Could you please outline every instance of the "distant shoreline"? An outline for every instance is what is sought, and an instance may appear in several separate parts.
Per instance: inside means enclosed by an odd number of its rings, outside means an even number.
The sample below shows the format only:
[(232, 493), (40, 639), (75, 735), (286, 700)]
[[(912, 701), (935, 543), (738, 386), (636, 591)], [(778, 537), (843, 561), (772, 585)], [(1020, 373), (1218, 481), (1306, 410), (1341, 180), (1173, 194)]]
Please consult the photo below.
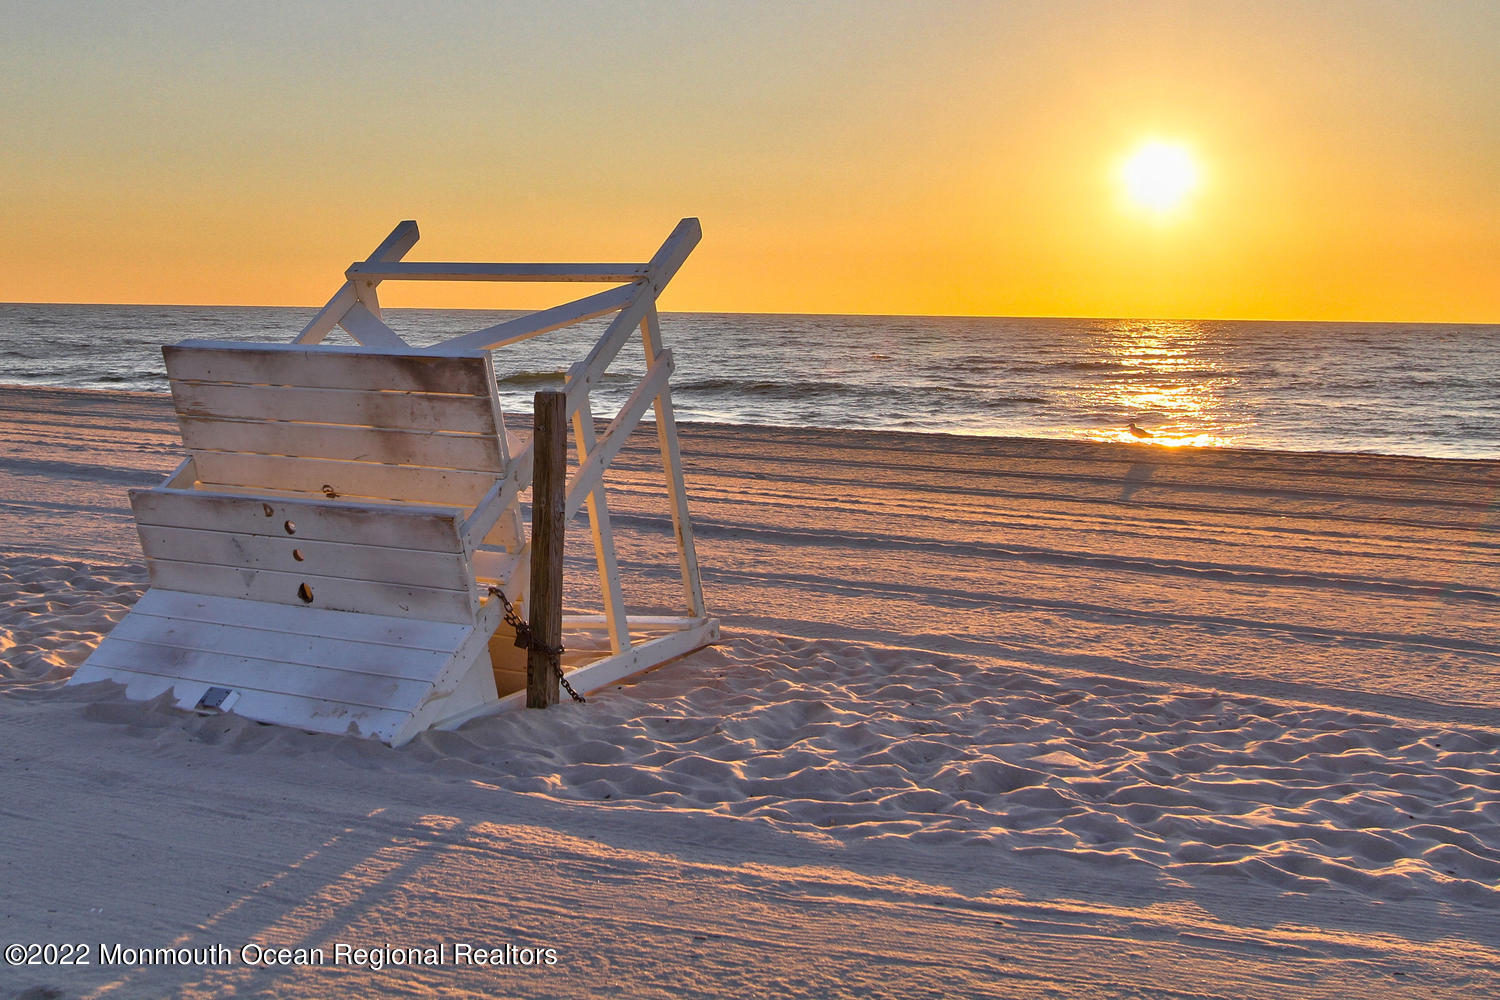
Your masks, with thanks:
[[(1085, 448), (1120, 449), (1121, 456), (1134, 456), (1160, 463), (1191, 463), (1195, 455), (1285, 456), (1311, 458), (1381, 459), (1404, 462), (1455, 463), (1466, 466), (1493, 466), (1500, 476), (1500, 458), (1415, 455), (1374, 451), (1349, 451), (1261, 448), (1241, 445), (1207, 446), (1191, 445), (1171, 446), (1146, 442), (1101, 441), (1092, 439), (954, 431), (837, 427), (800, 424), (758, 423), (678, 419), (679, 427), (721, 430), (774, 431), (846, 438), (869, 435), (908, 440), (926, 446), (937, 440), (994, 442), (998, 446), (1076, 446)], [(148, 404), (160, 403), (163, 419), (171, 420), (168, 390), (120, 389), (9, 383), (0, 382), (0, 394), (29, 395), (39, 401), (50, 394), (139, 400)], [(596, 421), (607, 425), (608, 416), (599, 416)], [(653, 425), (650, 414), (641, 423)], [(0, 425), (3, 425), (4, 408), (0, 408)], [(506, 410), (508, 418), (517, 411)], [(525, 426), (511, 430), (527, 430)]]

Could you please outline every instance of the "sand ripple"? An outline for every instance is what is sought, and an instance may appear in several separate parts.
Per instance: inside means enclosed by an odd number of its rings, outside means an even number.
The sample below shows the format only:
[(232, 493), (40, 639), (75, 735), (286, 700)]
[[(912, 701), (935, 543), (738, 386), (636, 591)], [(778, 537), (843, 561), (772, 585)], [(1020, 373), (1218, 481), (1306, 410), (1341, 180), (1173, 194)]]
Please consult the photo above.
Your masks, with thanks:
[(400, 752), (362, 741), (304, 734), (229, 718), (197, 718), (162, 705), (124, 703), (101, 686), (62, 690), (59, 684), (141, 591), (134, 570), (99, 572), (80, 562), (13, 558), (0, 573), (0, 695), (86, 700), (89, 718), (157, 729), (186, 729), (229, 752), (335, 755), (365, 767), (428, 773), (436, 780), (475, 781), (512, 791), (637, 808), (703, 811), (850, 842), (899, 838), (915, 844), (979, 843), (1022, 854), (1059, 854), (1104, 865), (1147, 864), (1181, 880), (1231, 875), (1301, 894), (1336, 887), (1387, 900), (1419, 893), (1470, 903), (1500, 904), (1500, 733), (1201, 690), (1186, 691), (1092, 676), (1051, 678), (1000, 660), (969, 660), (877, 646), (747, 635), (668, 666), (631, 685), (599, 693), (588, 704), (479, 720), (454, 733), (428, 733)]

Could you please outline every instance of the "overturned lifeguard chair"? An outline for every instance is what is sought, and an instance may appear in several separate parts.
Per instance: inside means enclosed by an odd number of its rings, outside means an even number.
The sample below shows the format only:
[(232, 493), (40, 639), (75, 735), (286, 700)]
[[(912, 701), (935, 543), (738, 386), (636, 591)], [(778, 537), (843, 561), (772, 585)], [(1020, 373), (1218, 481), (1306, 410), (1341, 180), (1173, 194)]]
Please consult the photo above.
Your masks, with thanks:
[[(697, 219), (686, 219), (646, 264), (520, 264), (403, 262), (419, 235), (415, 222), (402, 222), (369, 258), (348, 268), (344, 285), (290, 344), (187, 341), (163, 350), (187, 457), (162, 485), (130, 494), (152, 586), (75, 674), (71, 684), (114, 679), (135, 699), (170, 696), (181, 707), (231, 711), (251, 719), (402, 744), (429, 727), (447, 727), (524, 701), (525, 655), (503, 623), (505, 602), (526, 606), (530, 553), (520, 506), (532, 478), (532, 446), (506, 430), (489, 351), (574, 324), (614, 314), (598, 342), (567, 372), (564, 387), (576, 452), (566, 491), (566, 516), (588, 510), (604, 614), (564, 616), (564, 641), (571, 649), (566, 677), (577, 690), (592, 690), (715, 641), (719, 624), (705, 613), (669, 390), (673, 356), (663, 347), (655, 300), (701, 237)], [(648, 408), (653, 406), (686, 608), (682, 616), (628, 617), (614, 547), (603, 474)], [(396, 279), (598, 282), (616, 287), (427, 347), (411, 347), (383, 321), (376, 287)], [(646, 371), (605, 432), (597, 434), (589, 394), (636, 330), (643, 338)], [(321, 345), (337, 325), (359, 346)]]

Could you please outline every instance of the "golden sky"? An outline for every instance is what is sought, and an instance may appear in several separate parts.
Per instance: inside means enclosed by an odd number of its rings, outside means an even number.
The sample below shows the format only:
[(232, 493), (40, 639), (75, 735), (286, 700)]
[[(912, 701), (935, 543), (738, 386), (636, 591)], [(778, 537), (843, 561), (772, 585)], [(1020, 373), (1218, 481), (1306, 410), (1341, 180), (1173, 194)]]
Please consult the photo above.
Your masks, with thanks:
[[(1500, 322), (1500, 3), (1467, 3), (1065, 3), (333, 3), (0, 3), (0, 214), (0, 301), (320, 304), (399, 219), (416, 218), (424, 234), (411, 259), (644, 260), (681, 216), (700, 217), (706, 238), (663, 299), (666, 310)], [(1132, 149), (1153, 138), (1191, 152), (1199, 183), (1174, 210), (1147, 212), (1123, 198), (1119, 166)], [(385, 285), (387, 305), (539, 305), (569, 297), (576, 287)]]

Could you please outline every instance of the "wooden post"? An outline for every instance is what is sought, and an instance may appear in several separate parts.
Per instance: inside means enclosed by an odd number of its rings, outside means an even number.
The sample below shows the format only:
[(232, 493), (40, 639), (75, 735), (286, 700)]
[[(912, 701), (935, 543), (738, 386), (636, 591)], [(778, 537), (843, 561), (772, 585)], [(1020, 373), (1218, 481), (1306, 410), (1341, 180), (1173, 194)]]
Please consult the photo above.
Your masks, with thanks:
[[(539, 391), (534, 396), (533, 481), (530, 590), (527, 601), (531, 633), (538, 643), (555, 648), (561, 644), (562, 569), (564, 550), (566, 471), (566, 395), (557, 391)], [(527, 685), (527, 707), (546, 708), (559, 700), (559, 680), (549, 655), (533, 647), (528, 652)]]

